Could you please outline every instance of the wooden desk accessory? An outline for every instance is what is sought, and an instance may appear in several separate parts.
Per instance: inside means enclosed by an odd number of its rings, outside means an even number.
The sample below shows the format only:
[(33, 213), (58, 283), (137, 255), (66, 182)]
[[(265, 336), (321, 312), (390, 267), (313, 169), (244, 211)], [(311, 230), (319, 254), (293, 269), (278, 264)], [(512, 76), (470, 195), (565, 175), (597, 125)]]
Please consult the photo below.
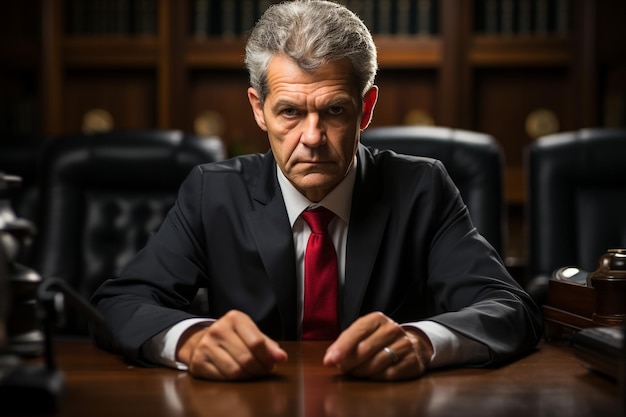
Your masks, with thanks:
[(619, 326), (625, 324), (626, 314), (626, 249), (611, 249), (599, 258), (598, 267), (595, 271), (588, 274), (584, 280), (572, 280), (563, 272), (570, 268), (562, 268), (556, 271), (548, 284), (548, 290), (547, 301), (543, 308), (546, 338), (566, 337), (583, 328), (603, 326)]

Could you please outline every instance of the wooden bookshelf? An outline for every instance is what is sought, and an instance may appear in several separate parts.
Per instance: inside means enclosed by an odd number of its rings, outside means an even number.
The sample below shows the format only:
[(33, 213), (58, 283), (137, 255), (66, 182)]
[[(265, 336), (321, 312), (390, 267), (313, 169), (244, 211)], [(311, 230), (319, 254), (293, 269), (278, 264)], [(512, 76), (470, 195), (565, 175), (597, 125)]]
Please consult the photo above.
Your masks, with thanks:
[(185, 65), (189, 68), (195, 69), (202, 68), (209, 70), (214, 69), (241, 69), (244, 65), (244, 59), (245, 39), (241, 38), (229, 38), (225, 39), (215, 38), (207, 38), (205, 39), (189, 39), (186, 44), (186, 51), (184, 59)]
[[(622, 0), (589, 1), (585, 0), (343, 0), (347, 4), (357, 8), (374, 33), (380, 64), (378, 81), (381, 91), (372, 126), (412, 123), (430, 123), (491, 133), (501, 144), (506, 154), (505, 193), (510, 212), (511, 241), (523, 243), (525, 190), (524, 150), (535, 138), (527, 132), (528, 118), (535, 113), (553, 115), (559, 130), (572, 130), (589, 126), (626, 125), (626, 51), (621, 20), (626, 8)], [(180, 129), (195, 134), (199, 117), (207, 118), (223, 138), (231, 154), (267, 150), (267, 139), (254, 122), (245, 94), (249, 82), (243, 64), (246, 32), (269, 1), (231, 0), (7, 0), (0, 3), (0, 104), (0, 135), (14, 135), (26, 130), (48, 136), (80, 132), (84, 114), (97, 107), (112, 114), (115, 129), (147, 128)], [(539, 2), (549, 8), (546, 16), (527, 16), (520, 7)], [(511, 248), (515, 256), (524, 256), (522, 248)], [(106, 15), (96, 26), (87, 24)], [(25, 116), (17, 115), (24, 106)], [(6, 122), (20, 118), (20, 123)], [(199, 8), (208, 14), (198, 15)]]
[(572, 46), (570, 38), (562, 35), (546, 36), (541, 38), (526, 36), (509, 36), (477, 35), (472, 37), (468, 50), (468, 60), (473, 67), (537, 67), (566, 66), (570, 64)]
[(378, 58), (380, 67), (384, 69), (391, 69), (406, 68), (410, 69), (427, 68), (436, 68), (442, 65), (443, 60), (442, 49), (442, 38), (433, 36), (412, 37), (404, 36), (378, 35), (375, 42), (378, 48)]
[(66, 68), (74, 68), (78, 67), (89, 68), (130, 68), (143, 67), (154, 68), (158, 66), (162, 49), (158, 39), (153, 37), (135, 38), (127, 39), (123, 37), (110, 38), (105, 36), (97, 37), (68, 37), (62, 41), (61, 58)]

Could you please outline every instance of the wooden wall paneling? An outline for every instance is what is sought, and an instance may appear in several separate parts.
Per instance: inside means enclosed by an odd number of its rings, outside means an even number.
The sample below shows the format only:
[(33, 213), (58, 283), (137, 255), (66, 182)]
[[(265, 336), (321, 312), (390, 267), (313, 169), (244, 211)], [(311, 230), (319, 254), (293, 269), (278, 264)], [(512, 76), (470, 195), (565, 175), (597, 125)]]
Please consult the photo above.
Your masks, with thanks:
[(86, 112), (95, 109), (102, 109), (110, 113), (113, 119), (115, 129), (129, 129), (156, 128), (159, 124), (159, 109), (157, 105), (159, 94), (157, 86), (157, 70), (148, 68), (138, 69), (104, 69), (80, 68), (76, 69), (67, 69), (64, 74), (64, 98), (60, 106), (64, 109), (62, 122), (64, 134), (79, 133), (83, 128), (83, 118)]
[[(479, 68), (474, 70), (474, 97), (473, 120), (476, 129), (493, 135), (500, 143), (504, 151), (509, 174), (516, 174), (524, 165), (524, 149), (534, 140), (526, 132), (527, 117), (535, 110), (546, 109), (553, 112), (557, 116), (560, 130), (573, 128), (572, 109), (572, 95), (569, 91), (569, 77), (567, 68)], [(524, 190), (511, 188), (511, 184), (521, 184), (520, 180), (514, 180), (505, 191), (507, 202), (524, 202)]]
[[(461, 36), (457, 44), (457, 53), (459, 56), (459, 68), (457, 73), (458, 79), (458, 96), (452, 98), (460, 103), (461, 109), (460, 118), (456, 127), (471, 130), (475, 130), (472, 118), (472, 110), (474, 106), (473, 70), (469, 54), (470, 46), (473, 39), (474, 17), (474, 1), (461, 1), (458, 5), (460, 9), (461, 20), (457, 36)], [(444, 67), (448, 64), (444, 63)]]
[[(376, 82), (379, 87), (379, 96), (371, 126), (379, 126), (415, 124), (415, 118), (422, 115), (427, 118), (431, 117), (436, 125), (441, 118), (438, 91), (438, 71), (434, 69), (380, 69)], [(424, 119), (424, 124), (428, 124)]]
[(575, 12), (573, 16), (574, 28), (572, 35), (574, 39), (574, 46), (572, 52), (572, 70), (574, 74), (573, 85), (578, 105), (574, 110), (574, 116), (578, 123), (577, 128), (598, 126), (600, 121), (600, 112), (598, 102), (597, 79), (598, 75), (597, 71), (596, 22), (596, 1), (576, 0)]
[(186, 128), (185, 121), (189, 111), (188, 96), (188, 80), (186, 63), (185, 59), (186, 47), (186, 42), (189, 35), (189, 29), (187, 23), (190, 19), (189, 14), (189, 2), (185, 1), (183, 2), (170, 2), (170, 6), (168, 12), (170, 19), (170, 36), (169, 40), (170, 44), (170, 100), (167, 102), (171, 128), (180, 129)]
[(497, 139), (503, 149), (505, 161), (504, 184), (504, 195), (506, 203), (506, 263), (510, 270), (518, 281), (523, 283), (525, 279), (525, 259), (527, 259), (527, 239), (525, 203), (526, 193), (525, 149), (535, 139), (526, 132), (527, 119), (531, 113), (540, 110), (549, 110), (557, 116), (560, 130), (573, 128), (574, 122), (572, 117), (574, 98), (571, 89), (571, 77), (566, 67), (540, 67), (523, 68), (509, 67), (478, 67), (473, 70), (473, 107), (471, 112), (473, 129), (491, 134)]
[(600, 112), (601, 112), (599, 124), (614, 127), (626, 127), (626, 41), (626, 31), (624, 27), (624, 16), (626, 16), (626, 2), (622, 0), (606, 0), (596, 3), (596, 26), (597, 76), (598, 81), (596, 85)]
[(180, 44), (173, 44), (174, 38), (173, 30), (176, 23), (175, 18), (177, 14), (174, 10), (183, 8), (173, 0), (157, 0), (157, 39), (159, 46), (159, 55), (157, 67), (158, 87), (157, 110), (157, 126), (161, 129), (168, 129), (172, 127), (173, 123), (172, 116), (173, 92), (175, 88), (175, 71), (174, 66), (179, 64), (174, 60), (180, 57), (172, 52)]
[(41, 64), (40, 83), (42, 131), (47, 135), (58, 135), (65, 129), (62, 123), (63, 109), (59, 104), (63, 102), (63, 85), (61, 65), (61, 54), (60, 50), (63, 22), (63, 2), (59, 0), (41, 0), (41, 51), (42, 55)]
[(172, 125), (171, 114), (172, 92), (172, 59), (174, 58), (171, 52), (172, 47), (171, 38), (171, 27), (170, 6), (172, 2), (169, 0), (157, 0), (157, 32), (159, 48), (157, 73), (158, 83), (157, 112), (157, 121), (156, 125), (161, 129), (169, 129)]
[(188, 89), (190, 109), (185, 127), (185, 131), (196, 132), (196, 124), (198, 117), (204, 117), (204, 122), (200, 122), (200, 127), (214, 133), (223, 138), (230, 155), (253, 152), (266, 152), (269, 148), (266, 133), (259, 128), (254, 120), (253, 114), (247, 98), (248, 79), (247, 72), (243, 69), (195, 69), (189, 75), (189, 89)]
[(441, 13), (440, 18), (441, 35), (443, 39), (442, 54), (438, 88), (439, 104), (437, 125), (462, 127), (467, 125), (466, 112), (464, 111), (468, 104), (469, 96), (468, 91), (462, 83), (464, 74), (467, 70), (467, 64), (463, 56), (462, 42), (469, 34), (469, 27), (463, 23), (473, 14), (467, 9), (470, 2), (463, 0), (449, 0), (440, 2)]

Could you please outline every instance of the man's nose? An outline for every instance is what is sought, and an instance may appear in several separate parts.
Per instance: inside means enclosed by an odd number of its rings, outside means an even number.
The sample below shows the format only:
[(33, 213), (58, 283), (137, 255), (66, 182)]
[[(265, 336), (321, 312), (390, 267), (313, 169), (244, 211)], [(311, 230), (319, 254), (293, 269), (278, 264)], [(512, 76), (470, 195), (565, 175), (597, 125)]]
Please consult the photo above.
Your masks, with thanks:
[(321, 145), (325, 143), (326, 137), (322, 122), (318, 114), (316, 113), (309, 113), (303, 121), (303, 126), (302, 137), (301, 141), (308, 146), (312, 147), (316, 147)]

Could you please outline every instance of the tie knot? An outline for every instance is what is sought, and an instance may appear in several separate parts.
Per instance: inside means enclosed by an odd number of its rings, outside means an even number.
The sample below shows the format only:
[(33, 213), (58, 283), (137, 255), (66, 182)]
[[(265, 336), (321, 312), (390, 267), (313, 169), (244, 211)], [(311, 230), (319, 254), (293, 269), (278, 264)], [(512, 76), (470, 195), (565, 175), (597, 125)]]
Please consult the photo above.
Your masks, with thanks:
[(314, 209), (304, 211), (301, 215), (302, 217), (307, 223), (311, 229), (312, 233), (319, 234), (327, 234), (327, 229), (329, 222), (336, 216), (333, 212), (321, 206)]

